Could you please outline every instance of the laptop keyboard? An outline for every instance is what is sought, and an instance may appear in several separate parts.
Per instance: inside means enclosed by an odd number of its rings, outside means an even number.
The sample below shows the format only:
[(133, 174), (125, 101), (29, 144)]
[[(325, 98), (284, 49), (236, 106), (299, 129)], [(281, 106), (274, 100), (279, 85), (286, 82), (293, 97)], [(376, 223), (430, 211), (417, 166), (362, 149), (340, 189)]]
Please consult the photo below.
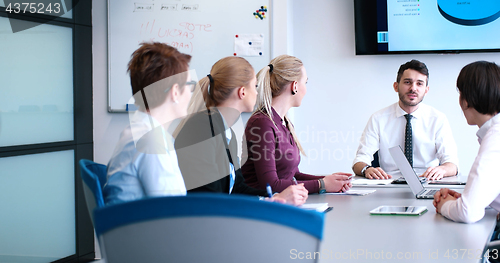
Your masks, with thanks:
[(428, 190), (425, 195), (430, 196), (428, 195), (432, 195), (432, 196), (440, 190)]

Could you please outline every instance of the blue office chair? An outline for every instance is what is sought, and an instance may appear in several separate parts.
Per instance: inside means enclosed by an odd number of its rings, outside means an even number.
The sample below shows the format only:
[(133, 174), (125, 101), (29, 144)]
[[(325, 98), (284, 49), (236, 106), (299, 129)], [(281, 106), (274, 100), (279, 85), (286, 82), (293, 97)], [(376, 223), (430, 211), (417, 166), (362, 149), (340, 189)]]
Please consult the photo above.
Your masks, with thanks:
[(92, 161), (85, 159), (79, 160), (81, 175), (83, 181), (84, 193), (90, 217), (94, 224), (93, 211), (96, 207), (105, 207), (102, 190), (106, 181), (107, 168), (105, 165), (96, 163)]
[[(254, 197), (222, 194), (191, 194), (187, 196), (161, 197), (144, 199), (98, 208), (94, 211), (95, 227), (101, 248), (101, 252), (107, 263), (118, 263), (201, 262), (284, 262), (305, 258), (305, 253), (318, 251), (323, 232), (324, 214), (314, 211), (308, 211), (288, 205), (258, 200)], [(302, 259), (301, 262), (316, 262), (320, 255), (316, 255), (316, 259)]]

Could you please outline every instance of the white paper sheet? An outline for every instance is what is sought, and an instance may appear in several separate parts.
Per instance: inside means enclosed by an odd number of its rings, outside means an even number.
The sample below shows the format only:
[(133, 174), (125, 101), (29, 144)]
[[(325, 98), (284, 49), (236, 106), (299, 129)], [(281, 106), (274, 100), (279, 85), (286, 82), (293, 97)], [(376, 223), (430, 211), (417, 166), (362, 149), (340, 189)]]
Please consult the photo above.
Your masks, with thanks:
[(234, 42), (234, 52), (235, 56), (246, 57), (259, 56), (263, 56), (264, 44), (264, 34), (239, 34), (235, 35)]

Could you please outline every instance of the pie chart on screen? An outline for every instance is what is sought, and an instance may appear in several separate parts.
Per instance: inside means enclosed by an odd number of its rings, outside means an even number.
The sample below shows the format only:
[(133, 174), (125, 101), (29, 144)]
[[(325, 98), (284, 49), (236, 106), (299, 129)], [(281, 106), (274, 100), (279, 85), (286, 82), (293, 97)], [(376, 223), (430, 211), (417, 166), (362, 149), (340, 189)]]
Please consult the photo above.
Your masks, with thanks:
[(439, 11), (444, 18), (456, 24), (467, 26), (477, 26), (487, 24), (494, 21), (500, 17), (500, 0), (468, 0), (464, 1), (456, 0), (438, 0), (437, 3)]

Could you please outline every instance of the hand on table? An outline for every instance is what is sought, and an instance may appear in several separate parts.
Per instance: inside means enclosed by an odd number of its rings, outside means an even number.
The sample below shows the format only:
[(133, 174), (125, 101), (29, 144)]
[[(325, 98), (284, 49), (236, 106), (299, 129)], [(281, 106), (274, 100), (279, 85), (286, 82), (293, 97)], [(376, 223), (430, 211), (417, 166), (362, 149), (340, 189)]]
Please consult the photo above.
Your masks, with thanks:
[(280, 197), (276, 197), (276, 195), (270, 198), (268, 197), (267, 196), (264, 200), (266, 201), (279, 203), (284, 204), (286, 203), (286, 200)]
[(434, 199), (433, 204), (436, 208), (436, 213), (441, 213), (441, 209), (444, 203), (449, 202), (447, 201), (455, 200), (461, 197), (461, 194), (453, 190), (447, 188), (443, 188), (434, 195)]
[(421, 177), (425, 177), (429, 180), (438, 180), (442, 179), (445, 175), (446, 174), (446, 170), (442, 167), (440, 166), (436, 166), (438, 167), (429, 167), (421, 176)]
[(297, 206), (304, 204), (308, 197), (308, 190), (305, 188), (303, 183), (301, 183), (297, 185), (291, 185), (284, 190), (280, 193), (274, 195), (273, 198), (278, 199), (282, 199), (286, 201), (286, 203), (291, 204)]
[(348, 177), (352, 175), (353, 174), (347, 173), (337, 172), (339, 173), (334, 173), (330, 175), (325, 176), (323, 179), (325, 186), (327, 192), (345, 192), (349, 190), (352, 186), (352, 183), (350, 178)]
[(365, 177), (368, 179), (391, 179), (392, 177), (392, 176), (386, 173), (382, 168), (378, 167), (370, 167), (365, 170)]

